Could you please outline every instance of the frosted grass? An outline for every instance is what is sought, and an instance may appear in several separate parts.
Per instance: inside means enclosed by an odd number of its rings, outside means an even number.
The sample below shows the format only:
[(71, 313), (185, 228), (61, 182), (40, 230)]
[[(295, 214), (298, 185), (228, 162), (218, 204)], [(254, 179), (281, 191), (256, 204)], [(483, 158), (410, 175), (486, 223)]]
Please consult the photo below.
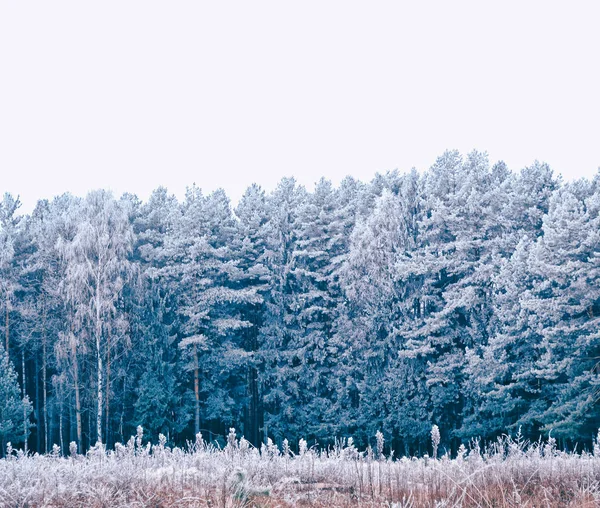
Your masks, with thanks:
[(224, 449), (205, 443), (200, 436), (184, 449), (166, 447), (164, 438), (157, 444), (144, 443), (141, 431), (125, 445), (117, 444), (114, 450), (106, 451), (99, 444), (84, 455), (62, 456), (57, 445), (51, 454), (28, 456), (18, 452), (0, 461), (0, 506), (23, 507), (88, 506), (93, 507), (188, 506), (354, 506), (358, 505), (399, 507), (420, 506), (442, 507), (487, 506), (600, 506), (600, 456), (596, 453), (565, 453), (556, 449), (554, 441), (529, 443), (505, 436), (486, 448), (474, 441), (451, 459), (446, 453), (437, 460), (429, 457), (392, 459), (391, 454), (357, 450), (351, 440), (341, 440), (328, 449), (309, 448), (301, 442), (298, 454), (291, 452), (286, 442), (281, 449), (271, 442), (257, 449), (231, 431)]

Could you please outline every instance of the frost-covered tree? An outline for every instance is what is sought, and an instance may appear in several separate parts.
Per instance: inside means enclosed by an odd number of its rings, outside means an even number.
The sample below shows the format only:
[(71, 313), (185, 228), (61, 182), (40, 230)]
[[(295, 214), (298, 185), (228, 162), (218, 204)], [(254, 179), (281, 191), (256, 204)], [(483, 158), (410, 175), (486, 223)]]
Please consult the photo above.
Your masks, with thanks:
[(492, 303), (493, 315), (488, 326), (489, 340), (480, 348), (467, 349), (466, 381), (465, 388), (471, 395), (472, 412), (465, 416), (462, 431), (463, 435), (477, 435), (483, 437), (491, 437), (521, 428), (526, 435), (532, 435), (534, 430), (526, 414), (537, 398), (537, 379), (531, 374), (538, 357), (541, 337), (533, 327), (531, 314), (525, 304), (536, 280), (529, 267), (529, 257), (534, 243), (525, 235), (511, 257), (504, 262), (498, 273), (493, 279)]
[(134, 222), (136, 241), (134, 247), (134, 261), (139, 264), (140, 277), (134, 292), (130, 296), (132, 306), (129, 315), (132, 339), (131, 363), (135, 366), (133, 379), (124, 373), (123, 382), (129, 386), (129, 394), (124, 393), (121, 408), (122, 416), (127, 412), (128, 399), (130, 398), (134, 416), (129, 432), (133, 433), (137, 425), (142, 425), (147, 435), (156, 437), (161, 433), (171, 441), (186, 427), (191, 417), (191, 406), (185, 401), (181, 377), (178, 373), (180, 359), (176, 342), (178, 322), (176, 309), (179, 290), (177, 282), (169, 276), (169, 253), (167, 244), (181, 217), (180, 207), (175, 197), (169, 194), (165, 188), (157, 188), (142, 206)]
[(96, 420), (95, 433), (97, 441), (102, 442), (102, 436), (104, 408), (104, 397), (110, 396), (105, 389), (104, 381), (105, 371), (105, 359), (109, 357), (113, 344), (112, 329), (121, 326), (118, 301), (131, 270), (129, 256), (132, 248), (133, 236), (127, 213), (122, 204), (114, 199), (112, 195), (105, 191), (95, 191), (88, 194), (81, 208), (82, 216), (77, 225), (77, 231), (71, 242), (63, 244), (62, 250), (67, 262), (65, 278), (63, 284), (66, 297), (73, 307), (74, 328), (94, 351), (96, 375)]
[(264, 421), (264, 435), (283, 439), (287, 434), (296, 436), (300, 428), (294, 424), (294, 401), (298, 394), (299, 387), (297, 377), (293, 372), (302, 360), (293, 354), (294, 345), (299, 339), (301, 331), (294, 320), (296, 309), (291, 272), (294, 266), (293, 254), (298, 238), (298, 211), (307, 198), (306, 190), (289, 177), (281, 180), (273, 193), (269, 196), (268, 207), (271, 217), (269, 223), (268, 243), (269, 255), (267, 267), (272, 274), (268, 294), (265, 299), (265, 314), (259, 337), (262, 346), (261, 357), (264, 367), (260, 374), (259, 381), (263, 387)]
[(182, 321), (182, 338), (178, 345), (188, 358), (187, 369), (193, 373), (195, 410), (195, 431), (200, 432), (201, 410), (205, 421), (223, 421), (231, 425), (239, 418), (238, 407), (233, 396), (235, 392), (230, 388), (241, 384), (238, 376), (247, 369), (248, 354), (241, 346), (243, 331), (253, 325), (240, 313), (246, 304), (261, 301), (256, 288), (245, 288), (238, 282), (244, 277), (235, 254), (237, 227), (228, 199), (221, 189), (206, 197), (196, 188), (190, 188), (183, 207), (183, 216), (173, 236), (172, 250), (177, 264), (176, 270), (182, 287), (179, 311)]
[(0, 402), (0, 442), (2, 446), (0, 455), (3, 455), (8, 442), (15, 444), (24, 443), (28, 437), (29, 427), (23, 427), (23, 417), (27, 419), (32, 410), (31, 403), (27, 396), (23, 397), (21, 391), (17, 378), (17, 374), (3, 346), (0, 344)]
[(329, 406), (335, 390), (335, 374), (339, 357), (338, 351), (333, 342), (333, 327), (338, 308), (341, 303), (341, 294), (337, 280), (337, 272), (346, 254), (348, 242), (345, 236), (347, 225), (344, 221), (353, 217), (341, 217), (338, 213), (341, 198), (330, 182), (323, 179), (317, 183), (314, 192), (310, 193), (299, 207), (297, 219), (297, 237), (292, 251), (288, 281), (292, 296), (289, 300), (289, 315), (286, 321), (286, 327), (291, 333), (283, 354), (287, 356), (288, 365), (286, 372), (294, 382), (290, 402), (293, 407), (293, 425), (302, 430), (306, 437), (334, 434), (339, 422)]
[(544, 430), (554, 430), (555, 435), (570, 439), (586, 439), (600, 424), (600, 417), (596, 409), (600, 379), (598, 372), (598, 360), (600, 352), (600, 193), (596, 191), (590, 195), (577, 197), (568, 186), (553, 195), (548, 212), (543, 221), (543, 234), (532, 251), (530, 262), (532, 272), (539, 278), (525, 304), (534, 316), (532, 327), (541, 335), (540, 356), (533, 370), (540, 387), (538, 397), (543, 400), (543, 406), (531, 416), (544, 425)]
[(421, 275), (407, 264), (410, 254), (416, 247), (418, 239), (417, 223), (419, 211), (419, 179), (417, 173), (410, 173), (398, 182), (395, 193), (386, 189), (377, 201), (373, 213), (356, 227), (347, 261), (341, 275), (346, 301), (337, 321), (337, 336), (343, 361), (340, 371), (342, 378), (338, 403), (346, 416), (347, 431), (361, 433), (363, 439), (374, 433), (377, 427), (384, 423), (384, 431), (403, 436), (403, 444), (407, 446), (415, 441), (415, 435), (425, 439), (429, 428), (428, 417), (429, 406), (426, 392), (414, 381), (423, 375), (423, 363), (419, 360), (398, 357), (398, 352), (405, 344), (420, 312), (419, 293), (421, 286)]
[(34, 423), (27, 445), (39, 452), (74, 441), (81, 452), (100, 438), (109, 448), (117, 437), (125, 441), (140, 423), (155, 440), (161, 432), (172, 445), (184, 445), (200, 429), (208, 440), (224, 436), (234, 426), (251, 442), (309, 439), (325, 444), (335, 437), (354, 436), (361, 445), (375, 444), (372, 437), (381, 431), (392, 448), (408, 454), (429, 451), (432, 425), (440, 426), (439, 446), (453, 450), (473, 436), (489, 439), (520, 428), (524, 438), (535, 439), (551, 430), (561, 446), (576, 440), (587, 446), (600, 423), (597, 409), (600, 308), (598, 247), (600, 175), (563, 184), (545, 163), (536, 162), (516, 173), (501, 162), (490, 164), (485, 153), (444, 152), (425, 173), (390, 171), (365, 184), (348, 177), (337, 187), (322, 179), (311, 193), (287, 177), (270, 193), (253, 184), (233, 210), (223, 190), (205, 195), (192, 186), (182, 203), (161, 187), (144, 203), (130, 193), (117, 200), (100, 190), (83, 199), (67, 195), (40, 202), (31, 215), (19, 216), (19, 200), (7, 194), (0, 203), (0, 342), (8, 351), (16, 399), (32, 399), (16, 420), (4, 413), (0, 425), (16, 425), (13, 443)]
[(266, 194), (258, 185), (252, 185), (245, 192), (235, 210), (235, 214), (238, 219), (239, 267), (242, 271), (238, 282), (242, 287), (255, 289), (257, 298), (247, 302), (241, 309), (241, 316), (252, 325), (242, 331), (242, 346), (247, 355), (247, 380), (244, 397), (240, 397), (246, 416), (243, 429), (245, 437), (257, 447), (262, 442), (264, 419), (263, 388), (259, 379), (265, 371), (263, 358), (264, 346), (260, 332), (265, 320), (266, 305), (265, 300), (273, 282), (271, 263), (274, 253), (270, 239), (271, 231), (270, 212)]
[(17, 212), (20, 205), (20, 200), (9, 193), (5, 193), (0, 204), (0, 288), (2, 292), (2, 298), (4, 306), (4, 319), (2, 320), (4, 331), (4, 347), (6, 352), (10, 357), (11, 317), (11, 313), (13, 310), (13, 305), (11, 301), (18, 284), (18, 272), (16, 267), (14, 258), (15, 252), (15, 244), (21, 219)]

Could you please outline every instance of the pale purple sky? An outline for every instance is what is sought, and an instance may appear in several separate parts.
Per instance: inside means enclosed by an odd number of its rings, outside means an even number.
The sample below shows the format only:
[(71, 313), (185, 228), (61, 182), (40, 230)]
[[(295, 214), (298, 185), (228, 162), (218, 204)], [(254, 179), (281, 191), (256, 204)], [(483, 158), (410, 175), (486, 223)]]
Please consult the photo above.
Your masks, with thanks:
[(429, 167), (446, 148), (487, 150), (492, 161), (504, 159), (513, 170), (542, 159), (567, 178), (593, 175), (600, 164), (600, 72), (598, 63), (600, 4), (595, 1), (412, 2), (286, 1), (94, 1), (6, 1), (0, 3), (0, 190), (20, 194), (27, 212), (38, 199), (68, 191), (81, 195), (98, 186), (136, 193), (143, 199), (161, 183), (180, 196), (193, 181), (208, 191), (222, 186), (235, 201), (254, 180), (270, 190), (282, 176), (293, 175), (309, 187), (322, 175), (338, 183), (347, 173), (367, 181), (378, 171)]

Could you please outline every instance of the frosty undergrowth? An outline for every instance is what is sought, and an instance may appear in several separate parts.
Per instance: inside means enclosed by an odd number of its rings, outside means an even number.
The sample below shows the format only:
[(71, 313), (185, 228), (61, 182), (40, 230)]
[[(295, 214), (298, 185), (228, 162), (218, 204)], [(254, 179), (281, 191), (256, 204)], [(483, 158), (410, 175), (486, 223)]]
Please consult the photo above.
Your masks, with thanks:
[[(282, 506), (304, 504), (407, 506), (518, 506), (542, 503), (546, 506), (578, 505), (585, 503), (600, 504), (600, 456), (597, 444), (593, 453), (567, 453), (557, 450), (553, 440), (529, 443), (506, 436), (484, 448), (474, 439), (468, 447), (462, 446), (454, 459), (444, 454), (438, 459), (429, 457), (392, 459), (392, 453), (383, 451), (383, 435), (378, 433), (376, 450), (358, 451), (351, 438), (338, 440), (335, 446), (325, 449), (309, 448), (304, 440), (299, 445), (299, 453), (293, 453), (285, 440), (281, 450), (271, 439), (258, 450), (231, 428), (225, 448), (219, 448), (204, 441), (200, 435), (184, 449), (168, 447), (163, 435), (155, 445), (145, 441), (140, 427), (136, 436), (108, 451), (101, 445), (94, 446), (84, 455), (76, 455), (76, 448), (71, 446), (69, 457), (63, 457), (57, 447), (48, 455), (27, 456), (10, 448), (8, 457), (0, 461), (0, 506)], [(432, 434), (434, 444), (437, 437), (435, 430)]]

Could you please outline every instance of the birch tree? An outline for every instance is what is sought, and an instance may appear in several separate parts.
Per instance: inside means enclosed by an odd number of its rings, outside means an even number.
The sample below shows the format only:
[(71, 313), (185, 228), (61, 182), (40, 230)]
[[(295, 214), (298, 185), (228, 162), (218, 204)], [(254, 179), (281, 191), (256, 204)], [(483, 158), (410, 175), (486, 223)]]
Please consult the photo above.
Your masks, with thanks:
[(20, 206), (20, 199), (13, 197), (10, 193), (6, 193), (0, 203), (0, 283), (3, 295), (4, 305), (4, 345), (6, 353), (10, 356), (10, 331), (11, 321), (10, 316), (12, 308), (11, 300), (16, 288), (17, 282), (17, 276), (13, 265), (14, 257), (14, 249), (15, 239), (20, 220), (17, 211)]
[(97, 383), (96, 437), (98, 442), (102, 442), (103, 411), (105, 394), (103, 381), (104, 369), (104, 359), (108, 352), (106, 341), (111, 324), (116, 320), (118, 311), (118, 299), (132, 269), (129, 258), (132, 248), (133, 236), (126, 209), (106, 191), (95, 191), (88, 194), (81, 210), (82, 215), (72, 242), (65, 246), (67, 261), (66, 277), (64, 283), (69, 300), (74, 304), (75, 313), (73, 317), (76, 324), (75, 329), (92, 348), (95, 356)]

